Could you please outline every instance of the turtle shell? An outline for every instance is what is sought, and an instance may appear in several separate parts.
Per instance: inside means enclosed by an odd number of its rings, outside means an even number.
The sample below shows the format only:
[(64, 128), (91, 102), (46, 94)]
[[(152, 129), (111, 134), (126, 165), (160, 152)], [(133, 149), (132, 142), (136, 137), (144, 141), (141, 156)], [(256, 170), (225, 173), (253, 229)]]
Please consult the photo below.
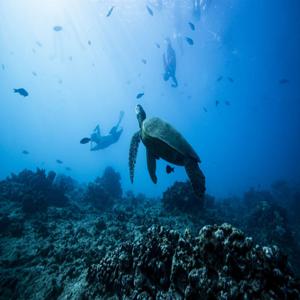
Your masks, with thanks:
[(180, 153), (186, 157), (190, 157), (200, 163), (200, 158), (192, 147), (180, 133), (174, 128), (169, 124), (165, 122), (159, 118), (149, 118), (151, 119), (146, 119), (143, 123), (142, 129), (144, 134), (151, 137), (162, 141), (172, 148)]

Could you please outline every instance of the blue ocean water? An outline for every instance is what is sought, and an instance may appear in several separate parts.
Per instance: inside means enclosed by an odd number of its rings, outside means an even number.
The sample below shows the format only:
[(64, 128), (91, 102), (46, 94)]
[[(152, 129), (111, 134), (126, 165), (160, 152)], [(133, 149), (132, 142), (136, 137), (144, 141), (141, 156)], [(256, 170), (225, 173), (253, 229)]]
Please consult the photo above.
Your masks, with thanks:
[[(0, 300), (15, 299), (129, 300), (260, 299), (300, 299), (300, 75), (300, 0), (294, 0), (64, 0), (0, 0)], [(161, 159), (157, 160), (156, 181), (153, 161), (160, 156), (184, 165), (191, 179), (191, 186), (184, 168)], [(130, 178), (137, 143), (140, 139), (133, 184)], [(204, 179), (197, 167), (201, 159), (200, 167), (205, 177), (206, 193), (203, 198)], [(188, 142), (192, 148), (170, 127), (164, 121), (172, 125)], [(166, 145), (149, 138), (159, 135)], [(150, 150), (147, 162), (145, 144)]]
[[(147, 172), (145, 148), (140, 146), (137, 162), (134, 186), (129, 182), (128, 159), (130, 137), (139, 129), (134, 110), (137, 103), (142, 104), (148, 116), (157, 116), (170, 123), (184, 135), (200, 156), (209, 194), (221, 197), (244, 192), (248, 187), (269, 186), (274, 180), (281, 179), (294, 182), (299, 180), (300, 145), (299, 132), (300, 127), (299, 68), (299, 0), (285, 1), (194, 1), (190, 0), (174, 1), (97, 0), (7, 1), (1, 0), (0, 5), (0, 131), (1, 135), (0, 152), (0, 177), (4, 178), (12, 172), (18, 172), (25, 168), (34, 169), (38, 167), (70, 175), (81, 182), (88, 182), (101, 174), (106, 166), (113, 166), (121, 175), (123, 188), (157, 197), (176, 180), (186, 180), (185, 169), (175, 166), (175, 173), (165, 174), (166, 162), (159, 160), (157, 169), (158, 185), (152, 183)], [(124, 130), (118, 142), (103, 150), (91, 152), (88, 145), (79, 144), (80, 139), (89, 135), (98, 123), (102, 134), (107, 134), (116, 123), (121, 109), (126, 113), (121, 124)], [(163, 80), (163, 54), (166, 50), (168, 38), (176, 54), (178, 87), (172, 87), (170, 83)], [(29, 94), (26, 98), (13, 91), (23, 87)], [(186, 37), (193, 39), (193, 46), (187, 42)], [(136, 99), (137, 93), (144, 93), (143, 97)]]

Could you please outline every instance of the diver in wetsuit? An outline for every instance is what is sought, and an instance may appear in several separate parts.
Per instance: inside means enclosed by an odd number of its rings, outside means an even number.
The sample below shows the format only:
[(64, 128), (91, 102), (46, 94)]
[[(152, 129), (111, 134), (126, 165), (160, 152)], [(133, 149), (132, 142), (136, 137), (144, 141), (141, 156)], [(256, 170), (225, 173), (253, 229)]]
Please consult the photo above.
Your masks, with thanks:
[(122, 120), (124, 115), (124, 111), (121, 111), (119, 117), (118, 123), (111, 129), (108, 135), (101, 135), (100, 128), (99, 124), (96, 126), (91, 135), (90, 138), (83, 138), (80, 142), (81, 144), (85, 144), (89, 142), (90, 142), (90, 150), (92, 151), (96, 151), (102, 149), (104, 149), (117, 142), (119, 139), (123, 131), (123, 128), (122, 128), (118, 130), (120, 124)]
[(163, 54), (163, 58), (164, 70), (165, 72), (163, 77), (165, 81), (168, 81), (170, 77), (171, 78), (173, 82), (171, 86), (173, 87), (177, 87), (178, 85), (178, 83), (176, 77), (176, 55), (175, 51), (172, 47), (170, 39), (168, 37), (167, 42), (167, 50), (165, 54)]
[(193, 14), (196, 19), (199, 20), (201, 15), (201, 11), (200, 2), (202, 1), (198, 0), (192, 0), (193, 4)]

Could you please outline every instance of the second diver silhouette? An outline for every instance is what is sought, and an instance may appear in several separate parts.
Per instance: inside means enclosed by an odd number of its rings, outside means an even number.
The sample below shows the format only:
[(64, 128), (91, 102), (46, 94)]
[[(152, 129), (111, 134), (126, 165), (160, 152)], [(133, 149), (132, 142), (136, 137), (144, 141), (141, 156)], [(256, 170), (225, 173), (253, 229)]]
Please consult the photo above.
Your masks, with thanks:
[(164, 71), (165, 71), (163, 79), (166, 81), (168, 81), (170, 77), (171, 78), (173, 82), (171, 86), (173, 87), (177, 87), (178, 85), (178, 83), (176, 77), (176, 55), (175, 51), (172, 46), (169, 38), (166, 39), (167, 43), (167, 50), (165, 54), (163, 54)]
[(117, 124), (113, 127), (111, 129), (108, 135), (101, 135), (100, 131), (100, 127), (99, 124), (96, 126), (91, 135), (90, 138), (86, 137), (82, 139), (81, 139), (80, 143), (82, 144), (86, 144), (90, 142), (90, 150), (93, 151), (104, 149), (117, 142), (119, 139), (123, 131), (123, 128), (122, 128), (118, 130), (120, 124), (124, 116), (124, 112), (120, 111), (119, 119)]

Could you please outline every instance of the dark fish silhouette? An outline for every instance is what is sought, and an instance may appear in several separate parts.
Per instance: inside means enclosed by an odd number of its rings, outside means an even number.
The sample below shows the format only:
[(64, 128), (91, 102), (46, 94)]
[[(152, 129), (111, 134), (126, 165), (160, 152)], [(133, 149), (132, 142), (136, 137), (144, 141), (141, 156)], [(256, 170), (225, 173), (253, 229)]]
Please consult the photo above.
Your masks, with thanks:
[(284, 78), (279, 80), (279, 84), (286, 84), (290, 81)]
[(147, 64), (147, 60), (146, 59), (142, 59), (142, 62), (145, 64)]
[(2, 66), (2, 70), (5, 70), (5, 65), (4, 64), (0, 65)]
[(207, 108), (205, 107), (203, 107), (204, 112), (207, 112)]
[(23, 88), (18, 88), (20, 89), (14, 89), (14, 93), (17, 93), (24, 97), (26, 97), (30, 94)]
[(195, 25), (191, 22), (188, 23), (192, 31), (193, 30), (194, 32), (195, 28)]
[(159, 49), (160, 48), (160, 44), (159, 43), (155, 43), (156, 47)]
[(235, 80), (231, 77), (228, 77), (228, 79), (232, 84), (234, 81)]
[(69, 167), (64, 168), (68, 171), (71, 171), (71, 168)]
[(71, 56), (69, 56), (69, 60), (72, 61), (73, 59), (73, 57)]
[(108, 12), (106, 16), (106, 17), (110, 17), (111, 13), (112, 14), (114, 7), (113, 5)]
[(90, 45), (92, 44), (90, 40), (88, 41), (88, 45), (92, 46)]
[(24, 150), (23, 149), (22, 154), (27, 155), (30, 153), (26, 150)]
[(59, 164), (63, 164), (63, 161), (62, 161), (58, 159), (55, 161)]
[(193, 39), (192, 39), (188, 37), (185, 38), (188, 44), (190, 45), (194, 45), (194, 43)]
[(34, 70), (32, 73), (33, 76), (37, 76), (37, 74)]
[(38, 41), (36, 41), (36, 45), (40, 47), (42, 47), (42, 43)]
[(63, 27), (58, 25), (56, 26), (54, 26), (53, 29), (54, 31), (59, 32), (63, 30)]
[(215, 104), (217, 105), (215, 106), (218, 106), (220, 102), (221, 101), (216, 100)]
[(223, 79), (223, 76), (219, 76), (217, 79), (218, 83), (219, 82)]
[(144, 93), (139, 93), (138, 95), (137, 93), (136, 99), (139, 99), (143, 97), (144, 95)]
[(230, 102), (229, 101), (225, 101), (225, 104), (228, 106), (230, 106)]
[(146, 6), (148, 12), (152, 17), (153, 15), (153, 10), (148, 6)]
[(168, 165), (166, 167), (166, 173), (169, 174), (174, 172), (174, 168)]
[(86, 137), (84, 139), (83, 137), (80, 141), (81, 144), (85, 144), (89, 143), (91, 139)]

